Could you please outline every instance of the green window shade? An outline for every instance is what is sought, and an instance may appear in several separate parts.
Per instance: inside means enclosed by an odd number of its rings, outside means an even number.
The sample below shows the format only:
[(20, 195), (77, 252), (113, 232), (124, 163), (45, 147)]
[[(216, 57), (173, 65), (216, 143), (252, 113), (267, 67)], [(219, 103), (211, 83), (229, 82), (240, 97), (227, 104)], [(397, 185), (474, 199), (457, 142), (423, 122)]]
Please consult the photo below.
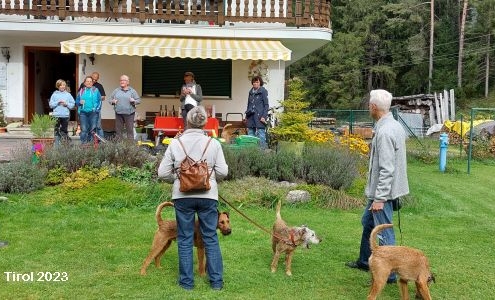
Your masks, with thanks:
[(224, 97), (230, 99), (232, 94), (232, 60), (210, 59), (177, 58), (161, 57), (149, 57), (145, 56), (143, 59), (142, 83), (143, 81), (143, 95), (155, 96), (166, 95), (177, 95), (183, 83), (183, 76), (185, 72), (190, 71), (194, 73), (196, 82), (202, 86), (203, 96), (218, 97)]

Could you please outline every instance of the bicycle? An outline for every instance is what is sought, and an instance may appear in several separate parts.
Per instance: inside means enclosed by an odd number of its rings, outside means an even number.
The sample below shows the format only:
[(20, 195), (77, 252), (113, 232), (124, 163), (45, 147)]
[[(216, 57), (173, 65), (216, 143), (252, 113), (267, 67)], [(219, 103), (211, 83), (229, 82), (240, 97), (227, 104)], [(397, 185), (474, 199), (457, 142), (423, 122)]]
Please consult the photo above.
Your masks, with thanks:
[(269, 149), (273, 149), (276, 145), (275, 140), (273, 137), (270, 129), (276, 127), (278, 124), (278, 119), (276, 116), (278, 112), (276, 111), (282, 106), (276, 106), (269, 108), (265, 125), (266, 135), (265, 133), (266, 138), (266, 142)]

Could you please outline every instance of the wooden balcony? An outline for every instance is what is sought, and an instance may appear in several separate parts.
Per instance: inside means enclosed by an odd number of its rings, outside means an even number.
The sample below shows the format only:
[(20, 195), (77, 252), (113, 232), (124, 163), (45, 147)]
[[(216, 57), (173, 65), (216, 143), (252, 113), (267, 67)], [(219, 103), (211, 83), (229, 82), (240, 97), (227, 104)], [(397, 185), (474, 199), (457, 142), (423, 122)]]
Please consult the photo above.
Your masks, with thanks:
[(57, 19), (61, 21), (71, 21), (86, 20), (90, 18), (106, 21), (139, 21), (142, 25), (146, 22), (163, 23), (178, 23), (212, 25), (222, 26), (237, 22), (272, 23), (278, 23), (293, 27), (330, 27), (330, 16), (331, 8), (329, 0), (210, 0), (78, 0), (0, 0), (0, 15), (18, 15), (41, 20), (46, 19)]

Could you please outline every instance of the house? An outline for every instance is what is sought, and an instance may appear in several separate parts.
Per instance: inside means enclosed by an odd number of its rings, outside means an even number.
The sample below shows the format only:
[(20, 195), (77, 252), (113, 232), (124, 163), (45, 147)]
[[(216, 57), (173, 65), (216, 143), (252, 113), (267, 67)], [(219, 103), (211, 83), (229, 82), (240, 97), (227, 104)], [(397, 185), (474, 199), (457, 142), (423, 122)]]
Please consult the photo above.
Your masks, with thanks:
[[(231, 118), (241, 118), (246, 106), (247, 94), (251, 86), (250, 79), (253, 74), (261, 74), (266, 81), (271, 107), (283, 99), (286, 67), (313, 51), (331, 41), (330, 0), (244, 0), (78, 0), (0, 0), (0, 92), (5, 100), (7, 119), (28, 122), (34, 113), (49, 113), (48, 100), (55, 87), (56, 79), (67, 80), (73, 94), (86, 75), (96, 71), (100, 73), (100, 81), (108, 95), (118, 86), (120, 74), (130, 76), (130, 83), (142, 96), (142, 104), (138, 106), (138, 112), (142, 117), (159, 111), (160, 107), (179, 109), (178, 93), (185, 70), (194, 72), (198, 83), (203, 87), (204, 105), (214, 107), (216, 115), (224, 120)], [(111, 105), (104, 104), (102, 110), (103, 127), (113, 127), (114, 114)]]

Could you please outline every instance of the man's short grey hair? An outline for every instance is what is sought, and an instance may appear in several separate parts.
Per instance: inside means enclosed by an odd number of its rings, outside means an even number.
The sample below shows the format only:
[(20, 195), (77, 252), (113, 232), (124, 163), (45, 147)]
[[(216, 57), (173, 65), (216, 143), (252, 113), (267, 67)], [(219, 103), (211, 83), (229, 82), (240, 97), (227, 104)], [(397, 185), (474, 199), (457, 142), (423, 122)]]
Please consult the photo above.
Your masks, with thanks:
[(378, 90), (372, 90), (370, 93), (370, 104), (375, 104), (378, 110), (382, 111), (387, 112), (390, 110), (392, 98), (392, 94), (389, 92), (385, 90), (381, 89), (376, 89)]
[(202, 106), (197, 106), (193, 108), (187, 113), (187, 118), (186, 116), (188, 128), (203, 128), (207, 122), (207, 114), (204, 107)]

